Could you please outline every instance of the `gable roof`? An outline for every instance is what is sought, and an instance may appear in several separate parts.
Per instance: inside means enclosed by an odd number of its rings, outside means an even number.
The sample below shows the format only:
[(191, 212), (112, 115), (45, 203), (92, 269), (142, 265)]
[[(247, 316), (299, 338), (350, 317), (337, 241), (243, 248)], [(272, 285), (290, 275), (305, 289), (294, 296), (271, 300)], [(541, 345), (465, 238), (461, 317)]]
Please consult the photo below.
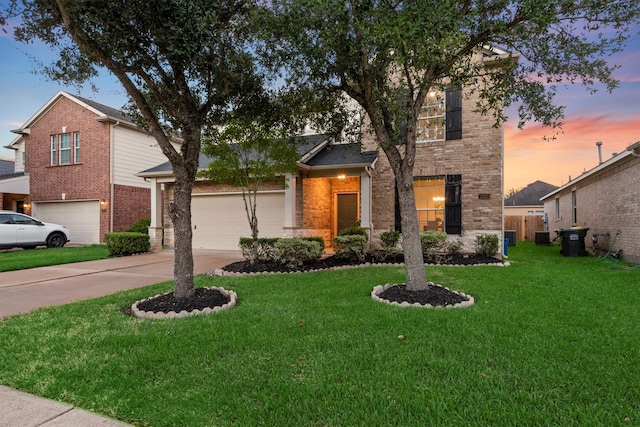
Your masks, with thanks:
[(557, 186), (539, 180), (528, 185), (504, 201), (504, 206), (528, 206), (543, 205), (541, 197), (557, 189)]
[[(79, 105), (93, 112), (97, 116), (96, 119), (102, 121), (107, 121), (111, 120), (123, 123), (132, 127), (137, 127), (130, 117), (118, 110), (85, 98), (73, 95), (63, 91), (60, 91), (55, 95), (18, 129), (11, 130), (11, 132), (20, 135), (28, 135), (30, 132), (30, 127), (49, 111), (61, 98), (66, 98)], [(10, 148), (21, 140), (19, 136), (8, 147)]]
[[(355, 166), (370, 166), (377, 158), (377, 151), (361, 152), (359, 144), (330, 144), (331, 139), (328, 135), (320, 134), (315, 135), (307, 135), (299, 137), (297, 149), (300, 160), (299, 165), (305, 169), (316, 168), (329, 168), (333, 166), (342, 166), (346, 165)], [(152, 168), (137, 173), (136, 176), (144, 177), (163, 176), (172, 175), (173, 171), (171, 163), (168, 161)], [(199, 157), (199, 170), (205, 170), (213, 160), (201, 153)]]

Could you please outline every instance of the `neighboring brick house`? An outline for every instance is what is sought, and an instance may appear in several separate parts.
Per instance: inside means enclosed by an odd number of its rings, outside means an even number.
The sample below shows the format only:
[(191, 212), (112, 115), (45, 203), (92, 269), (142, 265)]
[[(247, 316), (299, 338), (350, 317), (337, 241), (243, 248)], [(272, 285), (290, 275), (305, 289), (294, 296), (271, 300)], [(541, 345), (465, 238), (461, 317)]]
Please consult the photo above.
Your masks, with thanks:
[(624, 152), (616, 155), (543, 197), (544, 207), (549, 219), (549, 229), (562, 229), (576, 226), (589, 228), (585, 240), (585, 246), (599, 255), (606, 254), (610, 249), (614, 254), (620, 249), (622, 258), (631, 262), (640, 263), (640, 228), (639, 224), (640, 212), (640, 141), (632, 145)]
[[(476, 112), (477, 95), (461, 90), (451, 90), (444, 93), (430, 93), (417, 124), (420, 128), (414, 171), (414, 182), (420, 230), (439, 230), (462, 242), (466, 251), (474, 251), (476, 235), (490, 233), (503, 237), (503, 129), (494, 126), (495, 117)], [(384, 152), (380, 150), (373, 134), (365, 130), (362, 144), (342, 144), (321, 135), (308, 135), (301, 149), (297, 173), (286, 177), (288, 187), (274, 186), (262, 189), (258, 203), (259, 232), (262, 237), (297, 236), (322, 236), (327, 247), (340, 229), (358, 222), (369, 231), (374, 240), (382, 231), (399, 229), (400, 223), (394, 175)], [(251, 235), (240, 190), (205, 181), (197, 181), (193, 189), (192, 208), (193, 248), (238, 249), (238, 237)], [(166, 163), (137, 174), (152, 181), (152, 221), (150, 231), (155, 247), (162, 241), (172, 247), (174, 239), (172, 225), (166, 210), (173, 199), (173, 176), (170, 164)], [(165, 207), (154, 194), (159, 194), (163, 184), (166, 191)], [(201, 157), (200, 168), (207, 168), (208, 161)]]
[(71, 230), (71, 243), (78, 244), (100, 243), (105, 232), (123, 231), (136, 221), (150, 217), (150, 184), (133, 174), (141, 169), (157, 164), (165, 159), (156, 142), (147, 132), (140, 129), (122, 112), (89, 100), (60, 91), (18, 129), (11, 131), (19, 135), (7, 148), (15, 150), (15, 173), (28, 179), (28, 191), (3, 195), (4, 209), (23, 210), (41, 220), (65, 225)]

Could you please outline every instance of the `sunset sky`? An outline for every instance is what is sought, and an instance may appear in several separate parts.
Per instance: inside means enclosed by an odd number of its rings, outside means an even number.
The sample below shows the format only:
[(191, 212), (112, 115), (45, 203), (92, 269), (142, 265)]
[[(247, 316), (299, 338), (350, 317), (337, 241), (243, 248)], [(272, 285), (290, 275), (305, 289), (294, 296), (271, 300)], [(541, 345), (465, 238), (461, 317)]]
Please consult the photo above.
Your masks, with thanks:
[[(615, 74), (620, 81), (619, 87), (610, 95), (603, 87), (594, 95), (590, 95), (581, 85), (561, 89), (558, 99), (559, 104), (565, 105), (565, 126), (553, 141), (545, 141), (543, 137), (552, 135), (552, 130), (529, 122), (523, 130), (518, 130), (516, 109), (506, 111), (511, 118), (505, 125), (505, 175), (504, 190), (518, 189), (538, 180), (559, 186), (568, 182), (570, 176), (574, 178), (598, 164), (597, 141), (602, 141), (603, 161), (625, 150), (627, 146), (640, 140), (640, 34), (640, 26), (636, 26), (635, 35), (623, 52), (611, 58), (611, 62), (622, 66)], [(0, 32), (0, 137), (0, 158), (13, 159), (13, 151), (5, 149), (16, 137), (10, 130), (18, 128), (60, 90), (79, 95), (116, 108), (121, 108), (126, 102), (126, 97), (118, 82), (106, 73), (94, 82), (99, 91), (94, 93), (89, 86), (79, 89), (47, 81), (44, 76), (35, 74), (33, 70), (39, 67), (39, 60), (47, 66), (50, 62), (51, 54), (47, 48), (37, 45), (25, 45), (14, 42), (11, 35)]]

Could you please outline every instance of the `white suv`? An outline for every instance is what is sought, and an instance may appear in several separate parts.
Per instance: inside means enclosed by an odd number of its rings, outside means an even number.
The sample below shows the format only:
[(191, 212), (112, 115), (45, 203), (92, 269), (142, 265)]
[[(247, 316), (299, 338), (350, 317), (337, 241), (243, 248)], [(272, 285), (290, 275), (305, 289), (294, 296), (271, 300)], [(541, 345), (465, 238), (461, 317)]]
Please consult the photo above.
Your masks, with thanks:
[(29, 216), (11, 211), (0, 210), (0, 249), (19, 247), (27, 249), (32, 249), (38, 246), (45, 245), (50, 248), (62, 247), (71, 240), (69, 230), (65, 227), (60, 225), (49, 223), (45, 223)]

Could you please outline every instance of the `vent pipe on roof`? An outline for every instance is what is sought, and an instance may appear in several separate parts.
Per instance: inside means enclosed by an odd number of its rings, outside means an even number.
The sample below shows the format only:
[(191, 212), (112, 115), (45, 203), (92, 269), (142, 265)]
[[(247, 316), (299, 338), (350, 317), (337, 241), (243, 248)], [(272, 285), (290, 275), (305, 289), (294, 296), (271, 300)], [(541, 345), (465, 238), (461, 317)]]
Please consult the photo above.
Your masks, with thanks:
[(595, 143), (598, 148), (599, 164), (602, 164), (602, 153), (601, 149), (602, 143), (603, 142), (599, 141)]

